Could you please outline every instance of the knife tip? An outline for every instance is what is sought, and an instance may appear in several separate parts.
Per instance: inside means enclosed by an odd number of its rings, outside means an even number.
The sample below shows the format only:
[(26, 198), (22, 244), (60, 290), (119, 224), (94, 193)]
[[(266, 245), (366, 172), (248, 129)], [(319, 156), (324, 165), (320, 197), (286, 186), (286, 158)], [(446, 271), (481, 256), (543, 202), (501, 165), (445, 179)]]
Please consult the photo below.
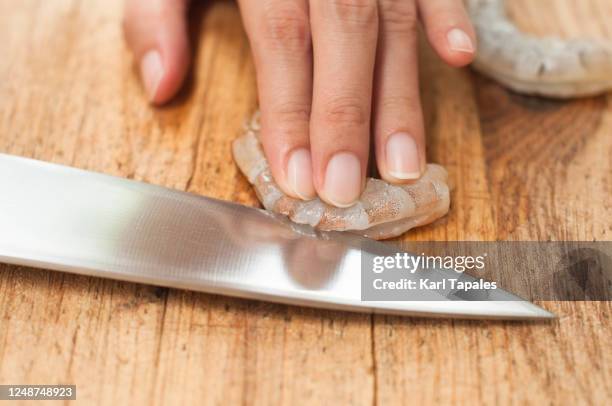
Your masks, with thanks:
[(529, 306), (532, 314), (532, 318), (536, 320), (554, 320), (558, 318), (557, 315), (535, 304), (529, 302)]

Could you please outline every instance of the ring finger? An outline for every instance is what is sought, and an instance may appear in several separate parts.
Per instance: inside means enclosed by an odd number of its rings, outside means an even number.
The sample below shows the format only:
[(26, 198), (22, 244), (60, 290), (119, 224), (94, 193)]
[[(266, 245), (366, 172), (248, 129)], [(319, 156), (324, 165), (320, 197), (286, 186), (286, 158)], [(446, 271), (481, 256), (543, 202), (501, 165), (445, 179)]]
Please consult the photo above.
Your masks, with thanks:
[(425, 140), (418, 80), (417, 29), (417, 9), (414, 0), (380, 0), (380, 26), (374, 97), (374, 131), (377, 165), (382, 178), (390, 182), (401, 183), (419, 178), (425, 167)]

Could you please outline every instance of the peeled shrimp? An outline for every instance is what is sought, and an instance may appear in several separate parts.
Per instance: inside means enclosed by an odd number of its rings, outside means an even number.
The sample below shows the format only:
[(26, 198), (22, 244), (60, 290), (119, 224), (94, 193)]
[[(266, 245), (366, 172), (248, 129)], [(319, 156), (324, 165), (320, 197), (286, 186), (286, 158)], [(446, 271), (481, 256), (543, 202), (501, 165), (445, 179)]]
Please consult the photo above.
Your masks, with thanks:
[(259, 140), (259, 124), (256, 116), (247, 127), (246, 132), (233, 142), (233, 152), (234, 158), (240, 169), (254, 187), (260, 201), (266, 209), (287, 216), (296, 223), (307, 224), (321, 230), (351, 231), (372, 239), (384, 239), (398, 236), (412, 228), (430, 223), (448, 213), (450, 201), (446, 170), (439, 165), (429, 164), (423, 176), (412, 184), (392, 185), (380, 179), (368, 178), (365, 189), (357, 203), (347, 208), (339, 208), (329, 205), (318, 198), (308, 201), (293, 198), (287, 195), (278, 187), (273, 178)]
[(468, 9), (478, 37), (478, 53), (472, 67), (516, 92), (558, 98), (567, 98), (594, 95), (612, 90), (612, 45), (600, 41), (585, 39), (577, 39), (565, 40), (554, 37), (538, 38), (522, 32), (507, 16), (504, 0), (467, 0)]

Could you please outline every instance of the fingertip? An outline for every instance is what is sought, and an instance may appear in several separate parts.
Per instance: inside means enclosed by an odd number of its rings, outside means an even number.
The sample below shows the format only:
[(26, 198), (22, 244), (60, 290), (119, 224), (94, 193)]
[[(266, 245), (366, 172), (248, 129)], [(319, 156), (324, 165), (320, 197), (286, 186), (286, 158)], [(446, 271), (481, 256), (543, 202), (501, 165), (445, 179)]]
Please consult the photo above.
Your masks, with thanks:
[[(187, 53), (183, 55), (177, 54), (177, 48), (164, 53), (154, 49), (144, 54), (141, 60), (141, 72), (143, 83), (150, 102), (155, 105), (160, 105), (166, 103), (178, 92), (182, 85), (187, 74), (189, 63), (189, 57)], [(153, 72), (152, 74), (147, 71)], [(159, 60), (159, 62), (154, 61)]]
[(153, 3), (141, 0), (132, 0), (127, 2), (123, 24), (125, 39), (134, 56), (135, 62), (138, 66), (141, 80), (148, 99), (153, 105), (161, 105), (170, 100), (179, 90), (187, 74), (190, 61), (190, 53), (185, 10), (186, 2), (176, 2), (164, 1), (160, 12)]
[(443, 61), (452, 66), (457, 67), (462, 67), (472, 62), (475, 56), (477, 48), (477, 42), (475, 32), (470, 20), (464, 4), (461, 0), (419, 0), (419, 8), (425, 28), (429, 42)]
[(316, 196), (312, 175), (312, 163), (310, 151), (306, 148), (300, 148), (291, 152), (287, 163), (286, 178), (287, 181), (285, 186), (286, 192), (292, 196), (306, 201), (314, 199)]
[(384, 156), (379, 164), (380, 172), (383, 179), (394, 184), (410, 183), (418, 179), (422, 176), (424, 162), (421, 151), (424, 146), (420, 146), (415, 137), (408, 133), (399, 132), (390, 136), (384, 143)]
[(140, 63), (140, 73), (143, 85), (150, 101), (153, 103), (159, 102), (158, 95), (158, 90), (165, 73), (164, 65), (160, 53), (154, 49), (146, 52), (142, 57)]
[(141, 59), (141, 66), (147, 62), (147, 58), (154, 59), (149, 55), (157, 53), (161, 62), (161, 72), (156, 86), (149, 87), (143, 70), (143, 80), (150, 102), (155, 105), (160, 105), (169, 101), (179, 90), (184, 81), (188, 71), (191, 58), (186, 30), (182, 27), (173, 26), (166, 26), (161, 29), (156, 38), (157, 47), (145, 53)]
[(470, 35), (467, 31), (457, 27), (453, 27), (447, 31), (445, 38), (448, 51), (447, 60), (448, 63), (454, 66), (463, 66), (472, 62), (475, 56), (476, 50), (476, 41), (473, 35)]
[(165, 57), (156, 49), (151, 49), (142, 56), (140, 62), (140, 73), (143, 86), (148, 98), (149, 102), (155, 105), (162, 105), (171, 99), (179, 90), (186, 74), (188, 62)]
[(308, 139), (308, 121), (293, 120), (289, 123), (278, 115), (267, 110), (263, 104), (262, 108), (261, 131), (261, 138), (263, 149), (276, 184), (285, 194), (293, 198), (307, 201), (316, 198), (317, 194), (314, 186), (312, 168), (312, 159)]
[(327, 203), (340, 208), (345, 208), (353, 206), (359, 199), (363, 190), (365, 181), (363, 174), (361, 160), (355, 153), (345, 151), (336, 153), (329, 159), (325, 172), (325, 177), (322, 187), (319, 191), (319, 196)]
[(476, 43), (475, 36), (464, 29), (453, 27), (445, 31), (429, 35), (429, 38), (436, 52), (444, 62), (453, 67), (462, 67), (468, 65), (474, 60), (476, 53)]

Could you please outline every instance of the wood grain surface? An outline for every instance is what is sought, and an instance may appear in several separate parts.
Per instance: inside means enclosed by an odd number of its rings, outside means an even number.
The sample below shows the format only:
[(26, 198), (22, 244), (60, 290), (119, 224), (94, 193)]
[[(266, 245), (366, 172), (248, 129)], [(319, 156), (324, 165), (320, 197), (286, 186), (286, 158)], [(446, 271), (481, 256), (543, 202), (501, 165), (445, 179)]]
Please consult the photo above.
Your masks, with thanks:
[[(612, 339), (610, 302), (547, 302), (542, 305), (560, 316), (552, 323), (452, 321), (365, 315), (291, 307), (12, 266), (0, 265), (0, 384), (77, 384), (77, 404), (417, 404), (438, 403), (563, 404), (609, 404), (612, 397)], [(187, 86), (171, 105), (155, 110), (148, 105), (123, 41), (120, 24), (123, 3), (118, 0), (0, 0), (0, 152), (21, 155), (139, 180), (256, 206), (255, 196), (232, 162), (229, 145), (256, 104), (254, 69), (236, 5), (226, 0), (197, 5), (191, 16), (196, 61)], [(422, 89), (427, 121), (429, 159), (447, 166), (454, 187), (451, 213), (441, 221), (407, 234), (403, 239), (492, 240), (610, 240), (612, 236), (612, 95), (564, 102), (518, 96), (469, 71), (447, 68), (423, 45), (422, 60)], [(584, 34), (611, 39), (612, 3), (608, 0), (517, 0), (510, 3), (511, 14), (523, 28), (539, 35), (554, 33), (569, 37)]]

